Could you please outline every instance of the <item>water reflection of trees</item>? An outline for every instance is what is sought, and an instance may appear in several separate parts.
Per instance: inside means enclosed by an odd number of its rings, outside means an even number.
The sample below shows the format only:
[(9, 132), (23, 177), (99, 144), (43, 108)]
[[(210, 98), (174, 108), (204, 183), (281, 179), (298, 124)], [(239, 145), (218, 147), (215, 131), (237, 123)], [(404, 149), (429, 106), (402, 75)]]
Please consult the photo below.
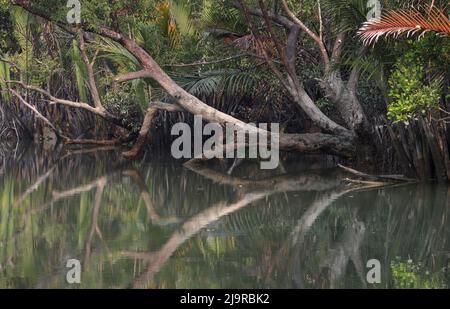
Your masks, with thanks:
[[(201, 165), (183, 167), (161, 160), (146, 164), (123, 163), (106, 151), (81, 154), (65, 153), (56, 158), (26, 153), (20, 162), (10, 162), (14, 169), (6, 172), (1, 178), (0, 258), (1, 286), (64, 286), (64, 258), (79, 258), (83, 264), (83, 286), (88, 287), (302, 287), (367, 287), (365, 279), (367, 259), (377, 258), (386, 266), (397, 256), (423, 262), (433, 273), (446, 265), (449, 249), (449, 189), (435, 186), (405, 186), (390, 188), (371, 188), (351, 187), (341, 182), (340, 174), (307, 172), (278, 175), (257, 180), (229, 175)], [(383, 267), (383, 286), (392, 286), (389, 267)]]

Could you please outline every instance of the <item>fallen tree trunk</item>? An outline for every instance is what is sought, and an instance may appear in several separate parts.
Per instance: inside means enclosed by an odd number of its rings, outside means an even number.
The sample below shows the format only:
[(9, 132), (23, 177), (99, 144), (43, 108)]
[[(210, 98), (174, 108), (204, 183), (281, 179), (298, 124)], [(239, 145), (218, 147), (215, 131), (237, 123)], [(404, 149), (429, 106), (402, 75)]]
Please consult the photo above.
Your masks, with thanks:
[[(115, 80), (123, 81), (138, 78), (150, 78), (157, 82), (174, 100), (181, 109), (194, 115), (201, 115), (205, 121), (218, 124), (224, 126), (228, 123), (234, 125), (237, 130), (242, 130), (250, 133), (265, 134), (272, 134), (248, 124), (216, 109), (208, 105), (186, 91), (172, 80), (169, 76), (143, 48), (135, 41), (122, 34), (103, 26), (94, 29), (84, 25), (80, 25), (85, 31), (108, 38), (120, 44), (136, 58), (142, 66), (142, 71), (128, 73), (124, 76), (115, 77)], [(352, 156), (355, 150), (354, 145), (354, 136), (351, 131), (338, 126), (332, 130), (334, 134), (279, 134), (279, 140), (280, 150), (291, 151), (302, 153), (327, 153), (347, 157)], [(135, 157), (143, 143), (143, 139), (147, 134), (151, 125), (151, 120), (155, 114), (155, 108), (150, 108), (147, 112), (146, 118), (136, 145), (130, 152), (125, 153), (126, 157), (131, 158)], [(60, 21), (53, 21), (47, 12), (43, 12), (39, 9), (32, 5), (27, 1), (15, 1), (16, 4), (33, 14), (54, 22), (67, 30), (68, 25)], [(93, 112), (99, 113), (99, 111), (102, 106), (97, 95), (94, 99), (96, 107), (92, 107)], [(74, 31), (72, 32), (80, 34), (80, 41), (84, 47), (83, 32)], [(96, 86), (91, 82), (90, 86), (93, 90)], [(93, 65), (84, 56), (85, 60), (88, 64)], [(84, 53), (84, 48), (80, 49)]]
[[(119, 43), (123, 46), (130, 52), (137, 57), (146, 72), (146, 76), (158, 82), (183, 110), (195, 115), (201, 115), (206, 121), (219, 124), (224, 126), (228, 123), (234, 124), (236, 128), (247, 132), (260, 133), (268, 133), (263, 130), (257, 128), (218, 110), (208, 105), (186, 91), (172, 80), (153, 59), (149, 54), (134, 41), (118, 33), (106, 28), (101, 28), (100, 33), (105, 36)], [(354, 153), (354, 137), (351, 132), (341, 131), (341, 135), (323, 134), (279, 134), (280, 150), (304, 153), (328, 153), (348, 157)], [(152, 122), (143, 127), (140, 135), (143, 136)], [(154, 111), (152, 107), (146, 112), (153, 114)], [(138, 153), (135, 151), (127, 155), (134, 155)]]
[(386, 183), (386, 181), (395, 182), (416, 182), (416, 180), (414, 179), (409, 178), (405, 177), (402, 175), (372, 175), (364, 173), (348, 167), (346, 167), (340, 164), (338, 164), (339, 167), (349, 173), (367, 180), (375, 182), (380, 181), (380, 180), (385, 182), (383, 183)]

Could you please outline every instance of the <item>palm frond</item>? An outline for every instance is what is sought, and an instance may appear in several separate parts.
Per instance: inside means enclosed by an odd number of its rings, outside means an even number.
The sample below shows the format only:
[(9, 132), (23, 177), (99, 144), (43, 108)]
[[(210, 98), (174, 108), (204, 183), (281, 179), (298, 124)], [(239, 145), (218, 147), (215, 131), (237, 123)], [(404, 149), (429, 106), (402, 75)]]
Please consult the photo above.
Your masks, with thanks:
[(191, 36), (195, 35), (196, 32), (190, 15), (191, 13), (189, 6), (185, 3), (178, 3), (173, 1), (171, 7), (171, 13), (176, 23), (178, 31), (183, 35), (187, 36)]
[(367, 0), (325, 0), (322, 4), (323, 11), (329, 15), (331, 19), (335, 24), (336, 30), (340, 32), (352, 32), (360, 26), (366, 19), (367, 14), (369, 10), (367, 4)]
[(359, 35), (365, 45), (370, 45), (377, 42), (381, 36), (393, 36), (395, 39), (404, 34), (408, 37), (419, 34), (421, 36), (428, 32), (434, 32), (442, 35), (446, 35), (450, 34), (450, 19), (444, 14), (445, 9), (432, 6), (423, 6), (422, 9), (418, 8), (413, 8), (409, 9), (388, 11), (378, 20), (369, 21), (364, 23), (358, 32)]
[(88, 102), (87, 76), (87, 70), (84, 62), (83, 61), (79, 50), (77, 41), (73, 39), (71, 51), (70, 49), (69, 55), (73, 64), (74, 73), (78, 91), (81, 102)]
[(147, 86), (146, 82), (142, 79), (137, 79), (132, 81), (132, 87), (133, 87), (137, 102), (142, 111), (144, 111), (148, 105), (149, 100), (146, 91)]
[(96, 45), (96, 47), (101, 53), (98, 58), (107, 59), (117, 64), (121, 68), (125, 69), (128, 71), (134, 70), (133, 71), (139, 70), (140, 66), (139, 61), (128, 51), (119, 44), (108, 39), (104, 38), (100, 38)]
[(6, 102), (10, 102), (10, 95), (8, 91), (5, 91), (8, 89), (7, 84), (3, 81), (8, 80), (10, 80), (10, 65), (7, 63), (0, 60), (0, 99), (2, 99)]
[(181, 83), (182, 87), (190, 93), (195, 96), (202, 98), (211, 97), (218, 89), (221, 82), (223, 78), (224, 74), (223, 72), (208, 72), (196, 77), (192, 76), (182, 78), (187, 80), (183, 83)]
[(243, 16), (241, 11), (231, 6), (229, 2), (225, 1), (204, 0), (201, 7), (200, 18), (200, 24), (202, 25), (207, 29), (226, 29), (232, 32), (239, 33), (247, 31), (247, 27), (244, 16)]
[(232, 111), (236, 106), (241, 101), (243, 97), (252, 95), (256, 86), (256, 80), (253, 72), (230, 69), (226, 69), (224, 70), (210, 71), (203, 73), (198, 76), (172, 76), (184, 89), (193, 95), (207, 102), (212, 106), (226, 112)]

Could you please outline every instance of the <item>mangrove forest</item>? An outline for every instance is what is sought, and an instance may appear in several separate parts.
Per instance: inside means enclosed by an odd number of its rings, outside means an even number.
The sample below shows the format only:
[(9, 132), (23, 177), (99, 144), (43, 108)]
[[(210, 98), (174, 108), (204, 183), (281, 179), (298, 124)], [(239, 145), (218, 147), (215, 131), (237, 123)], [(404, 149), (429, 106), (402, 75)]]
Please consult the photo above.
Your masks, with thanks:
[[(268, 289), (333, 289), (450, 288), (450, 7), (446, 0), (11, 0), (0, 0), (0, 288)], [(264, 295), (232, 299), (237, 304), (264, 302)], [(185, 294), (180, 303), (201, 304), (203, 297)]]

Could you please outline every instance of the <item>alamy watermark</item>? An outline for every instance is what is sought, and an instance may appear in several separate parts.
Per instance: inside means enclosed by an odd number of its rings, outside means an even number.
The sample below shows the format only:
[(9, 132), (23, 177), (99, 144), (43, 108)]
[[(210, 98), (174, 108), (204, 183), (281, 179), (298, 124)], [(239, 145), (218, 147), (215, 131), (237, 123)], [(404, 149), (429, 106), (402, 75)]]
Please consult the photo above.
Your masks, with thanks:
[[(194, 118), (194, 124), (193, 131), (187, 123), (178, 123), (173, 126), (171, 132), (172, 136), (180, 136), (172, 143), (171, 152), (173, 157), (177, 159), (186, 158), (184, 159), (200, 158), (204, 157), (208, 159), (219, 158), (236, 159), (262, 159), (260, 165), (261, 169), (274, 169), (278, 167), (279, 163), (279, 123), (271, 123), (269, 132), (269, 125), (265, 123), (257, 125), (249, 123), (244, 129), (235, 124), (227, 123), (224, 128), (220, 124), (214, 123), (209, 123), (203, 126), (203, 119), (201, 115), (196, 115)], [(205, 142), (204, 137), (209, 137)]]
[(75, 259), (69, 259), (66, 263), (66, 268), (70, 268), (69, 269), (66, 274), (66, 279), (67, 283), (72, 284), (80, 284), (81, 282), (81, 264), (79, 260)]
[(381, 19), (382, 9), (382, 5), (380, 1), (378, 0), (368, 0), (367, 5), (367, 9), (368, 7), (369, 11), (366, 17), (368, 21), (376, 21)]
[(367, 262), (366, 267), (371, 269), (367, 272), (366, 279), (368, 284), (377, 284), (381, 283), (381, 264), (379, 260), (375, 259), (372, 259)]
[(69, 10), (66, 17), (67, 17), (67, 22), (70, 24), (81, 24), (81, 4), (79, 0), (68, 0), (66, 6)]

